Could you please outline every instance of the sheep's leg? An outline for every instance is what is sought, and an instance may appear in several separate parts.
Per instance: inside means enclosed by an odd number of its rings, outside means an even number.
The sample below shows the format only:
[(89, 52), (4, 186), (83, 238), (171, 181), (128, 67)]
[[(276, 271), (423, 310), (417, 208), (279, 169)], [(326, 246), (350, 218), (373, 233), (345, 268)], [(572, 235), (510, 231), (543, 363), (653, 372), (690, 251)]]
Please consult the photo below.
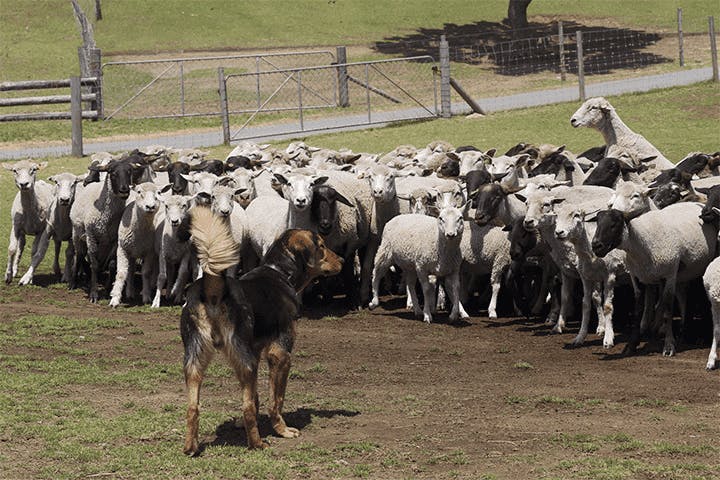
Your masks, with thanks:
[(420, 307), (420, 303), (417, 296), (416, 286), (417, 282), (417, 276), (415, 270), (408, 270), (404, 276), (408, 295), (408, 299), (407, 303), (410, 304), (410, 308), (414, 311), (414, 315), (418, 317), (422, 315), (422, 310)]
[(659, 314), (661, 314), (665, 331), (665, 339), (664, 343), (663, 356), (674, 356), (676, 347), (672, 328), (673, 308), (673, 303), (675, 298), (676, 276), (676, 272), (674, 274), (667, 278), (666, 277), (661, 299), (662, 302)]
[[(212, 358), (212, 349), (204, 348), (202, 341), (194, 342), (190, 341), (185, 344), (185, 355), (184, 374), (187, 391), (188, 403), (188, 407), (186, 417), (187, 428), (184, 449), (184, 454), (193, 456), (198, 454), (200, 450), (198, 431), (199, 427), (199, 410), (200, 390), (204, 374)], [(195, 329), (193, 335), (199, 335)]]
[[(582, 345), (587, 335), (589, 328), (590, 315), (592, 306), (594, 287), (593, 283), (589, 280), (583, 277), (581, 277), (583, 291), (582, 308), (582, 316), (580, 329), (577, 335), (571, 343), (574, 346)], [(571, 301), (571, 298), (563, 296), (563, 303)]]
[(19, 263), (23, 253), (25, 247), (26, 241), (26, 237), (24, 233), (19, 233), (18, 236), (17, 250), (17, 254), (15, 255), (13, 264), (12, 277), (16, 277), (19, 267)]
[(61, 277), (61, 281), (66, 283), (70, 281), (72, 265), (74, 261), (75, 253), (74, 244), (72, 239), (68, 241), (65, 252), (65, 263), (63, 271), (63, 276)]
[(49, 243), (51, 232), (50, 228), (46, 227), (40, 235), (35, 237), (37, 238), (39, 243), (37, 248), (31, 259), (31, 264), (27, 271), (19, 281), (19, 285), (25, 285), (32, 284), (34, 275), (34, 272), (45, 256)]
[[(553, 275), (551, 261), (547, 259), (544, 263), (544, 268), (542, 268), (541, 284), (539, 289), (539, 293), (535, 303), (531, 308), (531, 315), (539, 315), (545, 305), (548, 294), (551, 294), (551, 282)], [(555, 314), (552, 318), (552, 324), (555, 324), (559, 312), (555, 312)], [(550, 314), (547, 318), (550, 319)]]
[[(116, 307), (120, 304), (123, 290), (127, 282), (132, 282), (132, 277), (129, 279), (127, 278), (129, 273), (130, 263), (127, 253), (123, 248), (118, 247), (117, 252), (117, 269), (114, 283), (111, 292), (111, 298), (109, 304), (112, 307)], [(134, 261), (132, 264), (134, 268)], [(131, 296), (127, 298), (130, 300)]]
[(429, 280), (427, 272), (418, 272), (418, 279), (421, 285), (424, 297), (423, 312), (423, 320), (428, 324), (432, 322), (432, 307), (435, 303), (434, 286)]
[(99, 298), (98, 289), (98, 275), (100, 267), (98, 259), (98, 245), (94, 238), (93, 239), (89, 234), (86, 239), (87, 247), (87, 254), (90, 261), (90, 288), (89, 295), (91, 303), (97, 303)]
[(55, 237), (54, 242), (55, 251), (54, 249), (53, 271), (55, 276), (59, 278), (61, 275), (61, 268), (59, 262), (60, 253), (61, 247), (61, 241)]
[(270, 397), (271, 403), (269, 411), (270, 420), (274, 430), (278, 435), (284, 438), (292, 438), (299, 437), (300, 433), (298, 429), (287, 426), (282, 416), (282, 412), (287, 384), (288, 377), (291, 366), (291, 357), (289, 352), (277, 341), (271, 344), (267, 351), (267, 359), (269, 370), (269, 377)]
[(175, 304), (181, 304), (182, 300), (184, 288), (188, 280), (190, 273), (190, 257), (189, 253), (186, 253), (180, 263), (179, 271), (171, 292)]
[(15, 224), (12, 225), (9, 239), (8, 252), (7, 268), (6, 270), (5, 281), (7, 284), (11, 283), (12, 279), (14, 276), (13, 267), (18, 246), (18, 239), (15, 233)]
[(574, 279), (571, 277), (563, 273), (562, 276), (562, 281), (560, 301), (560, 311), (557, 322), (552, 330), (555, 333), (562, 333), (566, 323), (566, 319), (571, 308), (572, 298), (574, 288)]
[(431, 275), (430, 278), (430, 282), (434, 285), (436, 293), (436, 300), (431, 306), (433, 314), (436, 314), (438, 310), (443, 310), (446, 308), (447, 298), (444, 280), (442, 282), (438, 282), (438, 277)]
[(607, 279), (604, 286), (604, 301), (603, 308), (605, 328), (603, 342), (604, 348), (608, 349), (614, 347), (614, 329), (613, 325), (614, 303), (614, 289), (616, 281), (615, 274), (610, 274)]
[(468, 316), (462, 305), (460, 297), (460, 280), (458, 272), (454, 272), (445, 279), (445, 284), (451, 301), (452, 307), (449, 317), (450, 322), (455, 322), (460, 318), (467, 318)]
[(73, 289), (77, 288), (78, 272), (79, 264), (81, 260), (85, 255), (86, 251), (86, 244), (74, 230), (72, 242), (74, 246), (74, 253), (72, 258), (72, 262), (70, 270), (70, 276), (68, 279), (68, 288)]
[[(374, 267), (372, 271), (372, 299), (369, 304), (369, 309), (375, 309), (379, 304), (379, 293), (380, 283), (386, 274), (392, 262), (391, 256), (384, 250), (379, 250), (376, 256)], [(362, 284), (361, 286), (361, 296), (362, 294)]]
[(623, 351), (624, 354), (634, 354), (642, 336), (650, 323), (650, 319), (654, 312), (654, 299), (656, 291), (654, 285), (644, 285), (644, 302), (642, 316), (638, 326), (636, 321), (636, 325), (628, 342)]
[(720, 302), (716, 300), (711, 300), (712, 307), (713, 330), (713, 340), (706, 367), (707, 370), (711, 370), (715, 368), (717, 359), (717, 346), (720, 340)]
[(154, 254), (150, 254), (143, 259), (142, 270), (142, 288), (141, 295), (143, 304), (148, 304), (152, 302), (152, 282), (155, 272), (156, 263)]
[(370, 298), (371, 283), (373, 286), (373, 293), (375, 282), (374, 265), (377, 263), (375, 259), (379, 248), (377, 240), (371, 239), (365, 251), (362, 261), (360, 280), (360, 296), (361, 304), (365, 304)]
[(488, 317), (492, 319), (497, 319), (497, 304), (499, 293), (501, 287), (503, 274), (503, 269), (496, 265), (494, 265), (491, 274), (490, 282), (491, 286), (491, 297), (490, 302), (488, 308)]
[(35, 255), (39, 247), (39, 236), (37, 235), (36, 234), (33, 238), (33, 242), (31, 248), (31, 257)]
[(557, 323), (560, 312), (561, 304), (561, 292), (562, 288), (556, 278), (552, 281), (552, 287), (549, 291), (550, 301), (550, 310), (546, 319), (545, 324), (549, 326), (553, 326)]
[[(168, 267), (167, 266), (167, 260), (165, 254), (161, 251), (159, 258), (159, 273), (157, 278), (155, 295), (151, 304), (151, 308), (159, 308), (161, 303), (162, 290), (166, 284)], [(169, 297), (169, 293), (167, 296)]]
[(596, 310), (597, 320), (596, 335), (600, 336), (604, 335), (605, 330), (606, 326), (606, 321), (604, 309), (602, 285), (597, 284), (593, 290), (592, 295), (593, 304)]
[(412, 285), (410, 282), (407, 275), (405, 276), (406, 300), (406, 310), (414, 310), (416, 303), (414, 299), (413, 299), (416, 294), (415, 290), (417, 286), (413, 283)]

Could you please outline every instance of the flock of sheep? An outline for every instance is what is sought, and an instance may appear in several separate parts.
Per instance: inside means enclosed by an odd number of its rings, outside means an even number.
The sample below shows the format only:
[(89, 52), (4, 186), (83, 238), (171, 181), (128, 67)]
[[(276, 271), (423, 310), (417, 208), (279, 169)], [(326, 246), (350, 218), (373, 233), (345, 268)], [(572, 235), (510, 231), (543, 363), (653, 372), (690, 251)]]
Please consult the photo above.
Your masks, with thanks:
[[(142, 271), (142, 302), (158, 308), (162, 302), (182, 303), (185, 285), (200, 274), (188, 235), (189, 211), (197, 204), (207, 205), (228, 223), (241, 252), (237, 265), (225, 273), (233, 276), (254, 267), (284, 230), (298, 228), (319, 231), (328, 246), (344, 259), (341, 282), (328, 282), (341, 285), (351, 308), (377, 308), (384, 278), (390, 269), (401, 270), (408, 308), (430, 323), (437, 308), (448, 308), (450, 322), (469, 316), (464, 307), (489, 275), (489, 318), (496, 318), (500, 288), (509, 288), (517, 312), (532, 316), (547, 312), (547, 321), (557, 333), (563, 331), (573, 303), (573, 289), (578, 280), (582, 290), (582, 321), (573, 345), (585, 341), (594, 308), (605, 348), (614, 346), (613, 290), (623, 282), (632, 286), (643, 316), (631, 335), (626, 350), (632, 353), (644, 333), (656, 326), (665, 334), (664, 355), (675, 354), (672, 320), (675, 299), (685, 320), (687, 286), (702, 277), (713, 310), (713, 342), (706, 368), (715, 368), (717, 342), (720, 337), (720, 260), (716, 258), (720, 199), (720, 154), (693, 153), (674, 165), (644, 138), (627, 127), (607, 100), (596, 97), (585, 102), (571, 118), (571, 126), (597, 128), (606, 140), (604, 145), (575, 156), (562, 146), (518, 144), (502, 155), (469, 146), (455, 148), (440, 140), (421, 148), (403, 145), (383, 155), (310, 147), (299, 141), (282, 150), (249, 142), (238, 145), (224, 161), (206, 159), (203, 151), (153, 147), (117, 155), (95, 154), (85, 175), (63, 173), (49, 177), (51, 184), (35, 178), (45, 164), (26, 160), (2, 166), (12, 171), (19, 191), (13, 203), (6, 283), (16, 277), (26, 235), (34, 235), (30, 267), (20, 279), (20, 285), (30, 284), (52, 238), (55, 245), (54, 272), (75, 289), (84, 277), (88, 283), (90, 301), (98, 301), (98, 276), (109, 271), (111, 307), (134, 298), (133, 278), (139, 259)], [(65, 266), (62, 274), (58, 258), (61, 242), (67, 242)], [(417, 296), (416, 283), (421, 283), (422, 299)]]

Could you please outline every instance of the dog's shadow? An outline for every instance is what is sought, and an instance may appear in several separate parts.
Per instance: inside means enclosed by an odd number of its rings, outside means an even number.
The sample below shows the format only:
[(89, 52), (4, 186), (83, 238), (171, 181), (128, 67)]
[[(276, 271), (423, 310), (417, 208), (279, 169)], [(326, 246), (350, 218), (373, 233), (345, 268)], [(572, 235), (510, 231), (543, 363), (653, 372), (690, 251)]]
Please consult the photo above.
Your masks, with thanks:
[[(234, 418), (224, 422), (216, 427), (214, 440), (210, 442), (203, 442), (201, 446), (201, 451), (210, 446), (236, 446), (247, 447), (247, 436), (241, 418)], [(313, 417), (328, 419), (338, 416), (347, 417), (353, 417), (359, 415), (359, 411), (341, 409), (329, 410), (321, 410), (310, 408), (300, 408), (292, 412), (283, 413), (283, 417), (288, 425), (301, 431), (306, 427), (312, 423)], [(263, 414), (258, 416), (258, 428), (261, 437), (276, 436), (271, 424), (268, 414)]]

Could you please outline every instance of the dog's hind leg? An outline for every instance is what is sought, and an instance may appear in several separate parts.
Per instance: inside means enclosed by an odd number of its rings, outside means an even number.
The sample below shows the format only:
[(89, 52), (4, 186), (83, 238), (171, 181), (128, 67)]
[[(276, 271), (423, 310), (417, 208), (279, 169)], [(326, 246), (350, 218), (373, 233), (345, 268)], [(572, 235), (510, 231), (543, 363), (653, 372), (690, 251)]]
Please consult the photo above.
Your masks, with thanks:
[(183, 450), (186, 455), (195, 456), (200, 452), (200, 448), (198, 436), (199, 420), (199, 407), (200, 389), (202, 382), (204, 373), (210, 361), (212, 354), (203, 354), (202, 350), (194, 355), (189, 355), (186, 347), (186, 359), (184, 367), (184, 372), (187, 390), (188, 402), (188, 408), (186, 417), (187, 427), (185, 445)]
[(243, 416), (244, 424), (249, 448), (254, 449), (266, 448), (268, 445), (260, 438), (257, 420), (257, 413), (258, 411), (256, 402), (257, 396), (257, 364), (253, 365), (244, 365), (236, 363), (235, 368), (236, 374), (241, 384), (242, 388)]
[(300, 433), (298, 429), (287, 426), (282, 416), (282, 411), (287, 383), (288, 376), (291, 365), (291, 359), (290, 352), (282, 345), (276, 341), (271, 344), (267, 351), (267, 360), (269, 368), (270, 404), (269, 415), (274, 431), (280, 436), (284, 438), (293, 438), (298, 437)]

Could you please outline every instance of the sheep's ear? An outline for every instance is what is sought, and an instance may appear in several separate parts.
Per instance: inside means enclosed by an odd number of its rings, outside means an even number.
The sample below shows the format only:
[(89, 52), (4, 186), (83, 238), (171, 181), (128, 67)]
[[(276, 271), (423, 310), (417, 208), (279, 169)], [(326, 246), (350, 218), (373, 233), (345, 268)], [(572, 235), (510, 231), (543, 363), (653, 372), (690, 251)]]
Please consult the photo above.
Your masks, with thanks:
[(565, 198), (553, 198), (551, 201), (552, 204), (555, 205), (561, 203), (565, 201)]
[(94, 172), (106, 172), (110, 163), (109, 163), (105, 165), (100, 165), (99, 162), (93, 162), (88, 166), (88, 170)]
[(526, 154), (522, 154), (524, 155), (519, 156), (516, 162), (515, 167), (519, 168), (525, 165), (528, 160), (530, 159), (530, 155)]
[(492, 158), (495, 154), (497, 150), (496, 148), (493, 148), (485, 152), (485, 155)]
[(279, 173), (275, 173), (274, 172), (273, 177), (280, 185), (286, 185), (289, 183), (286, 177), (283, 175)]
[(656, 156), (649, 156), (651, 157), (647, 157), (640, 160), (641, 163), (647, 163), (652, 161), (656, 159), (658, 157)]
[(48, 164), (47, 160), (46, 162), (42, 162), (38, 164), (37, 169), (38, 170), (40, 170), (46, 168)]
[[(525, 186), (518, 185), (514, 186), (508, 186), (502, 183), (500, 183), (500, 187), (503, 192), (508, 195), (511, 194), (516, 193), (520, 191), (525, 189)], [(523, 201), (525, 201), (524, 198)]]
[(356, 207), (349, 200), (340, 193), (336, 191), (337, 195), (336, 196), (336, 200), (339, 202), (352, 208)]
[(637, 171), (637, 169), (626, 164), (622, 162), (619, 162), (621, 172), (628, 173), (636, 173)]
[(15, 166), (14, 165), (16, 164), (13, 164), (3, 163), (3, 168), (10, 171), (14, 171)]
[(84, 181), (88, 175), (87, 172), (76, 177), (75, 181), (76, 185), (78, 183), (84, 182)]
[(313, 178), (311, 181), (311, 185), (314, 186), (318, 186), (323, 184), (330, 178), (326, 176), (322, 176), (316, 177), (318, 176), (313, 176)]
[(235, 181), (232, 177), (226, 176), (225, 176), (218, 178), (217, 185), (223, 186), (227, 186), (235, 183)]
[(561, 153), (565, 150), (566, 146), (565, 144), (564, 144), (560, 146), (553, 152), (556, 153)]
[(408, 195), (396, 194), (396, 197), (402, 200), (412, 200), (412, 197)]
[(260, 170), (253, 171), (250, 173), (250, 177), (254, 179), (255, 178), (259, 176), (265, 171), (264, 169), (260, 169)]
[(460, 161), (460, 159), (456, 153), (452, 152), (447, 152), (446, 155), (449, 158), (453, 160)]
[(583, 218), (583, 221), (588, 222), (595, 222), (597, 219), (597, 215), (600, 210), (597, 210), (592, 212), (586, 213), (585, 214)]
[(166, 162), (168, 163), (161, 164), (159, 165), (153, 164), (153, 170), (157, 172), (167, 172), (170, 164), (170, 162)]
[(517, 198), (524, 203), (528, 200), (527, 199), (524, 195), (517, 193), (515, 193), (516, 198)]
[(181, 174), (181, 177), (187, 181), (191, 183), (194, 183), (195, 181), (194, 176), (191, 174)]
[(234, 191), (233, 195), (239, 195), (248, 190), (247, 188), (243, 187), (241, 188), (239, 188)]
[(709, 188), (703, 187), (696, 187), (695, 190), (697, 192), (705, 194), (709, 194), (710, 190)]
[(713, 212), (717, 214), (718, 215), (720, 215), (720, 209), (719, 209), (716, 207), (712, 207)]
[(163, 186), (159, 189), (160, 193), (165, 193), (170, 190), (171, 190), (172, 186), (172, 184), (167, 184)]
[(57, 183), (56, 176), (53, 175), (48, 178), (48, 181), (55, 183)]
[(434, 217), (438, 217), (440, 212), (440, 210), (436, 205), (430, 204), (428, 207), (427, 214), (430, 216)]

